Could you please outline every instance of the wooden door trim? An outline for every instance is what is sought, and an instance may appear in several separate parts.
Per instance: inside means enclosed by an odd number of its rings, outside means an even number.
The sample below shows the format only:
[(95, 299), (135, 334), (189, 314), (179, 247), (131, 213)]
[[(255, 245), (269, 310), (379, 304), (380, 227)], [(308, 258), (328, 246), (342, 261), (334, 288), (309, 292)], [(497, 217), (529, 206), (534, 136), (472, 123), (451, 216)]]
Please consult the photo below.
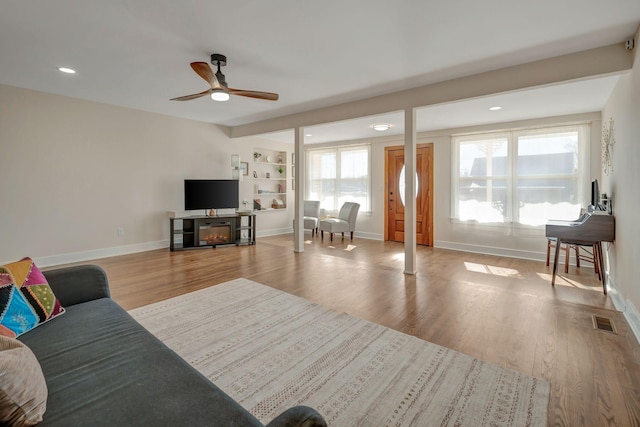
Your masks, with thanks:
[[(427, 245), (433, 247), (433, 174), (434, 152), (434, 143), (422, 143), (416, 145), (416, 148), (430, 148), (430, 155), (427, 160), (428, 172), (428, 179), (429, 185), (427, 191), (427, 212), (428, 216), (427, 223)], [(404, 145), (398, 146), (386, 146), (384, 153), (384, 195), (383, 199), (384, 221), (384, 230), (383, 237), (384, 241), (389, 241), (388, 230), (388, 196), (387, 192), (388, 186), (388, 171), (389, 167), (388, 162), (388, 152), (391, 150), (404, 150)]]

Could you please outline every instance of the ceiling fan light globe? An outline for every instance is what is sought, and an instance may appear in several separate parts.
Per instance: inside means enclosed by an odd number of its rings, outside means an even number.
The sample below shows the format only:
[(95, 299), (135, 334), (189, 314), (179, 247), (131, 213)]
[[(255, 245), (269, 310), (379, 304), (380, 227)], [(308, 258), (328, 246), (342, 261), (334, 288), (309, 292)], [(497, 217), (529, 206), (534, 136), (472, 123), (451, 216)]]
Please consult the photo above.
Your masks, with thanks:
[(216, 89), (211, 92), (211, 99), (215, 101), (228, 101), (230, 97), (229, 93), (221, 89)]

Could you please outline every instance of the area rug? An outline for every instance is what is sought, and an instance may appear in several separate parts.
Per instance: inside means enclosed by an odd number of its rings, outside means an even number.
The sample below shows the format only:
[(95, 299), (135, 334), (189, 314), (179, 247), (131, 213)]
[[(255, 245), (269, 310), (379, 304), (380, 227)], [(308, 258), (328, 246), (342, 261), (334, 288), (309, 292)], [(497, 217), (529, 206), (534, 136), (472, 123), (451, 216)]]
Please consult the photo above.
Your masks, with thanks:
[(297, 405), (308, 405), (319, 411), (331, 426), (546, 426), (549, 386), (547, 382), (484, 362), (469, 356), (349, 315), (328, 310), (303, 299), (245, 279), (228, 282), (130, 311), (131, 315), (167, 345), (265, 424), (287, 408)]

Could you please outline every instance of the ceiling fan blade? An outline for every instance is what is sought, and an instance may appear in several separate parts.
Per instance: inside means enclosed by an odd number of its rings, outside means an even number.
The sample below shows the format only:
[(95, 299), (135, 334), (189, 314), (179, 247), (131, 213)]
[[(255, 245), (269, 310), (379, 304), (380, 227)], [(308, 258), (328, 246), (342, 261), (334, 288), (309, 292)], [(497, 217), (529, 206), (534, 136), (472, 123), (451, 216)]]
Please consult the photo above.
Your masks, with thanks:
[(205, 62), (192, 62), (190, 65), (195, 72), (206, 81), (209, 83), (212, 89), (220, 88), (221, 85), (212, 70), (210, 66)]
[(208, 95), (212, 92), (212, 88), (207, 90), (200, 93), (188, 95), (170, 99), (171, 100), (181, 101), (185, 101), (199, 98)]
[(278, 100), (279, 95), (275, 93), (265, 92), (246, 90), (235, 89), (229, 88), (228, 90), (230, 94), (241, 96), (274, 101)]

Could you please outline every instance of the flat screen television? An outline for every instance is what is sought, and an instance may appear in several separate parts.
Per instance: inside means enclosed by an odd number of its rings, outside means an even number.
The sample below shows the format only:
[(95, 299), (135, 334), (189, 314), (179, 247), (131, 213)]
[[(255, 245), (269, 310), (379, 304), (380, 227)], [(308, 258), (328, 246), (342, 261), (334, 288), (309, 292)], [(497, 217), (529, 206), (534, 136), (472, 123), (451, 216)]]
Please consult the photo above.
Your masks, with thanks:
[(227, 180), (204, 180), (186, 179), (184, 182), (185, 210), (214, 209), (238, 208), (239, 204), (239, 181), (231, 179)]
[(598, 180), (596, 179), (592, 181), (591, 186), (591, 209), (594, 211), (599, 210), (600, 198), (599, 187)]

